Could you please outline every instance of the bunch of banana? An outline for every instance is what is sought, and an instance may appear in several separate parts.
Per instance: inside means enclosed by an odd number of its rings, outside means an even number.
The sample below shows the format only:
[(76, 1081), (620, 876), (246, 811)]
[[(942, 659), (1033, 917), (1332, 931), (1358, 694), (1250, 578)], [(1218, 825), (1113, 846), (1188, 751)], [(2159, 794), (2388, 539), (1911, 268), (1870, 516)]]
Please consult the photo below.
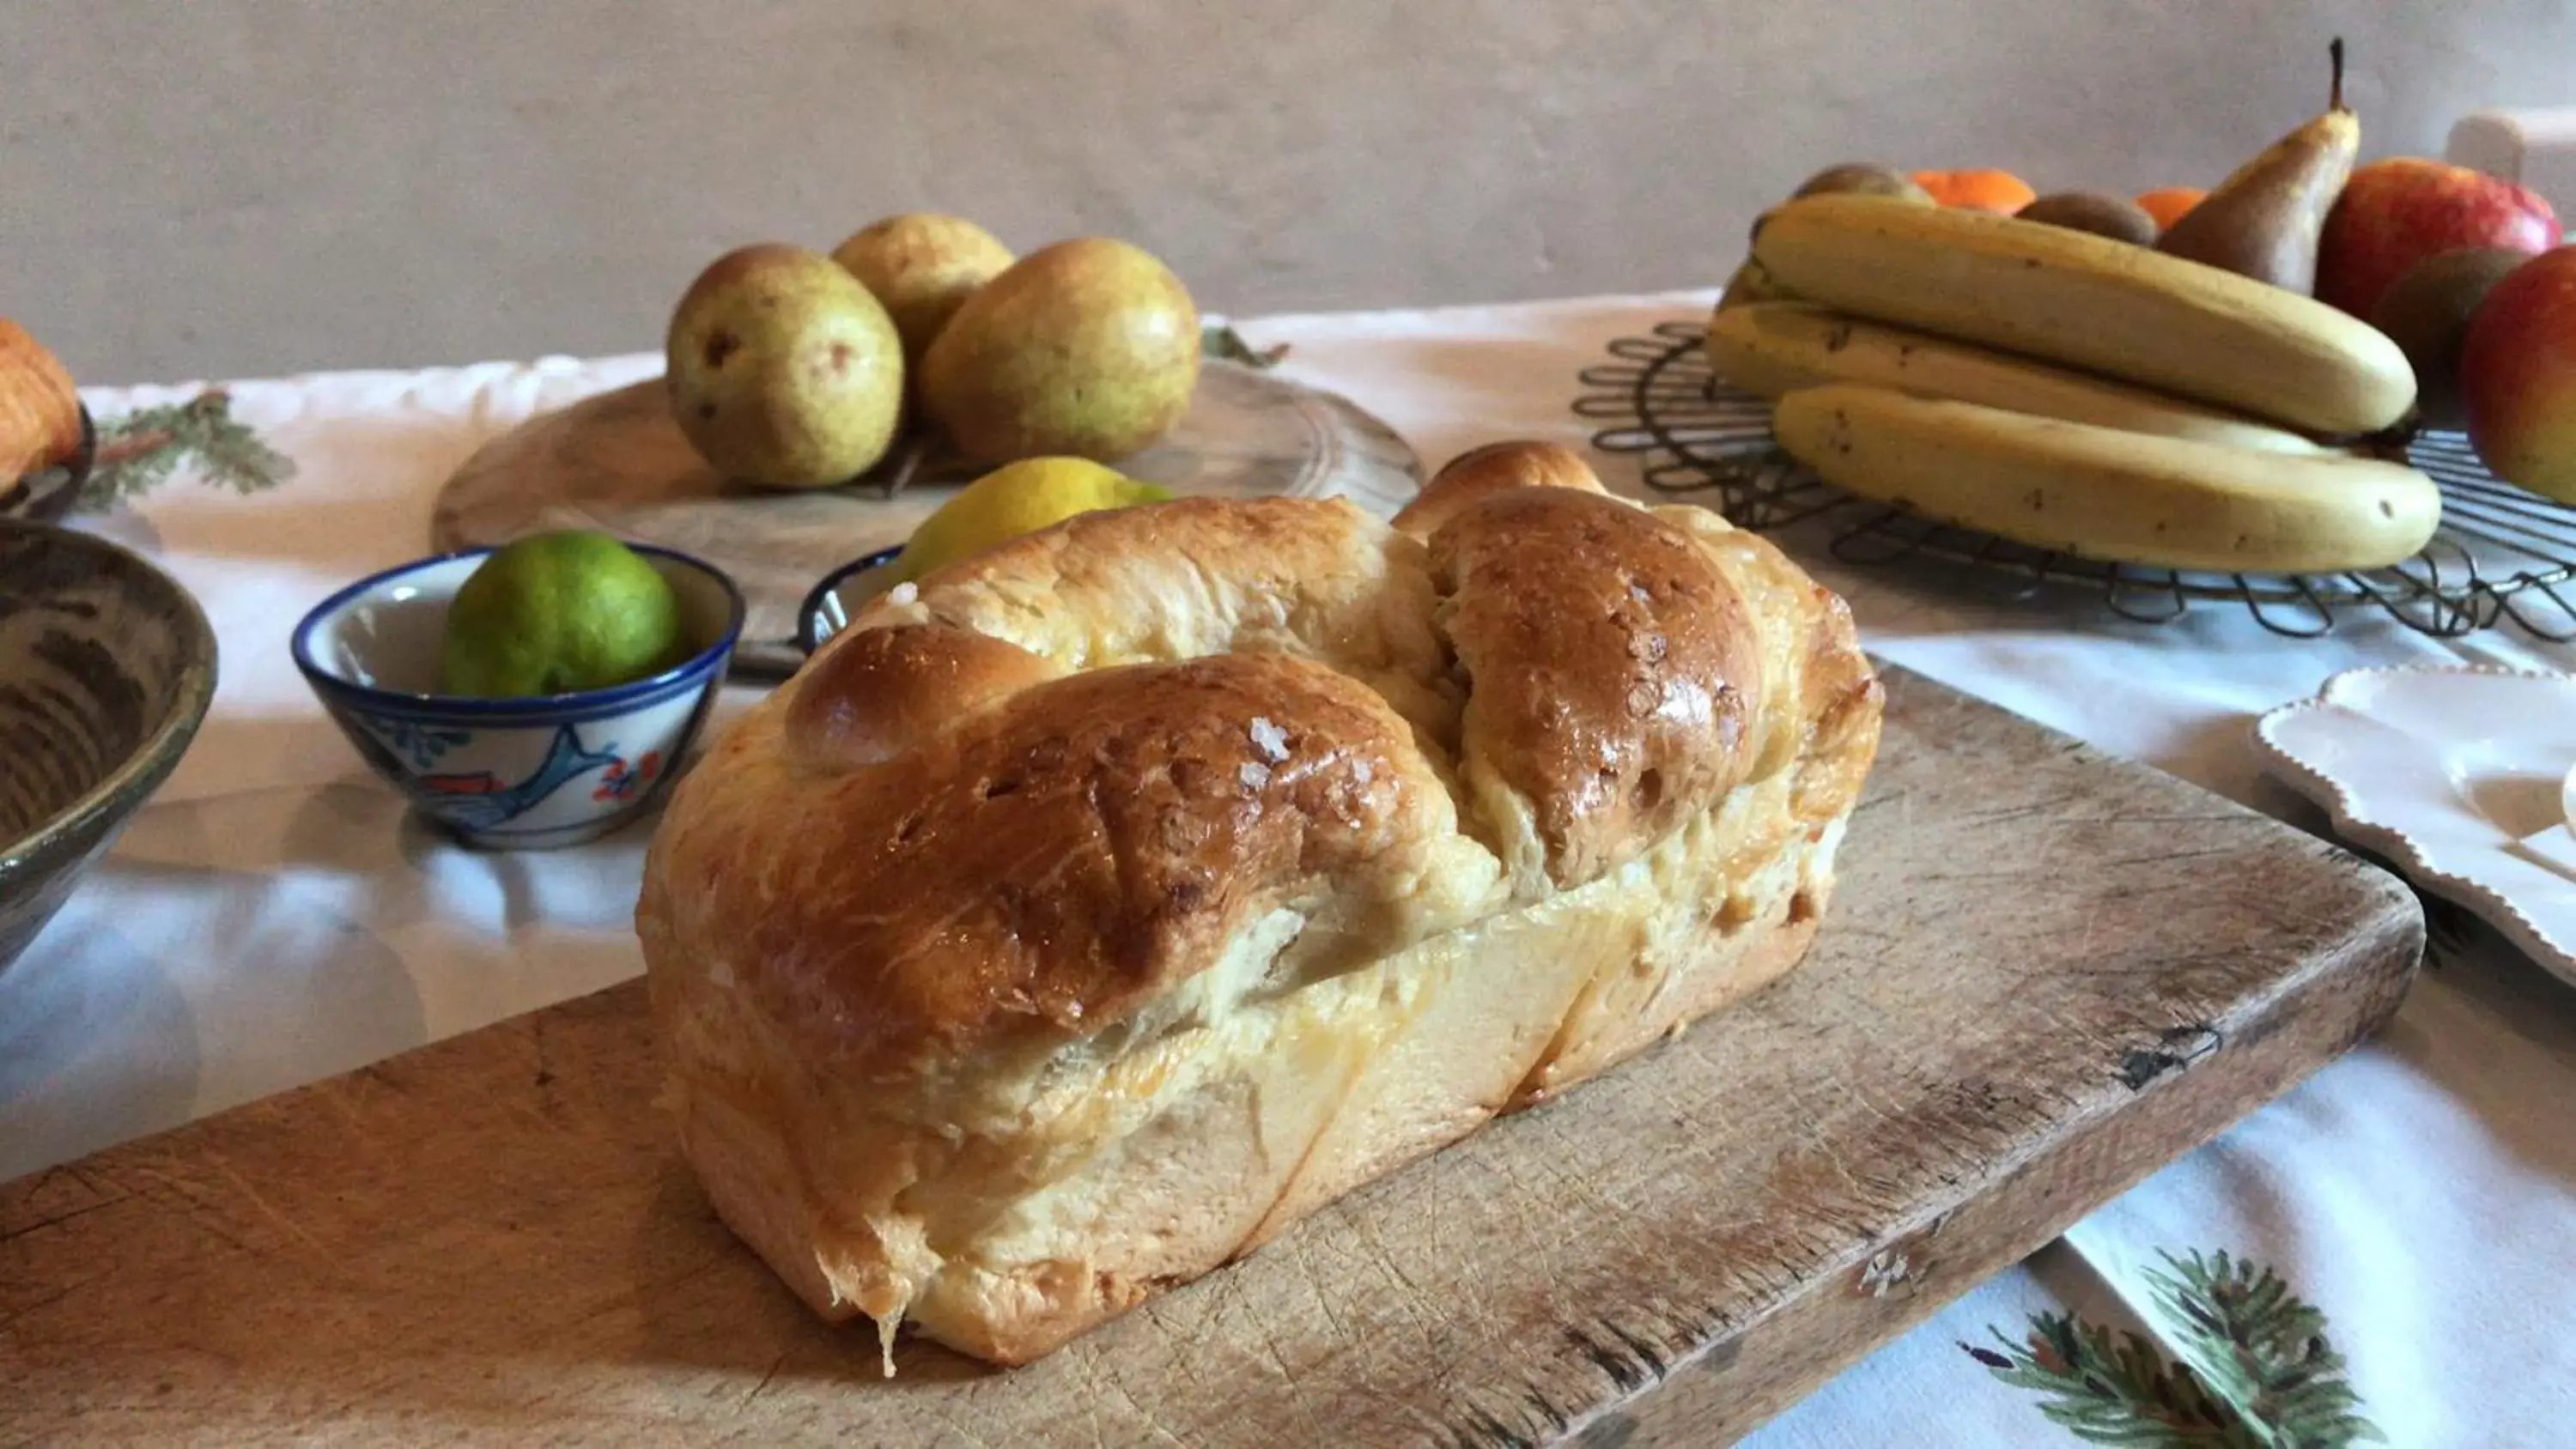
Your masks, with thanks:
[(2385, 567), (2411, 556), (2429, 540), (2441, 516), (2438, 489), (2423, 473), (2329, 441), (2380, 432), (2400, 422), (2414, 402), (2415, 380), (2403, 352), (2378, 330), (2306, 296), (2112, 238), (2028, 221), (1837, 193), (1797, 199), (1767, 214), (1753, 244), (1764, 299), (1730, 298), (1711, 316), (1707, 348), (1718, 373), (1739, 387), (1778, 400), (1777, 440), (1791, 455), (1846, 491), (2030, 544), (2099, 560), (2231, 572), (2327, 572)]

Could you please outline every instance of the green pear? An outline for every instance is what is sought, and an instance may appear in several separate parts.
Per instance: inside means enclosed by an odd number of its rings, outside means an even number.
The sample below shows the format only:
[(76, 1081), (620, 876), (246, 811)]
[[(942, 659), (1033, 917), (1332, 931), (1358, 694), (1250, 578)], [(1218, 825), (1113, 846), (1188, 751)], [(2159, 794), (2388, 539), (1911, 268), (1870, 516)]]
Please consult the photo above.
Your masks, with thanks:
[(884, 307), (848, 270), (822, 253), (780, 243), (737, 248), (706, 267), (676, 306), (666, 337), (666, 383), (680, 430), (709, 463), (731, 478), (777, 489), (808, 489), (844, 484), (881, 461), (893, 440), (902, 407), (905, 371), (899, 335)]
[(961, 454), (989, 465), (1052, 454), (1112, 462), (1147, 447), (1170, 431), (1186, 413), (1195, 387), (1202, 344), (1197, 310), (1186, 288), (1162, 262), (1135, 246), (1109, 238), (1062, 241), (1028, 255), (978, 289), (958, 308), (926, 353), (917, 388), (925, 410)]
[(1014, 253), (983, 228), (961, 218), (931, 213), (908, 213), (884, 218), (851, 235), (831, 254), (860, 281), (886, 309), (900, 336), (908, 368), (917, 368), (928, 347), (968, 296), (1014, 263)]

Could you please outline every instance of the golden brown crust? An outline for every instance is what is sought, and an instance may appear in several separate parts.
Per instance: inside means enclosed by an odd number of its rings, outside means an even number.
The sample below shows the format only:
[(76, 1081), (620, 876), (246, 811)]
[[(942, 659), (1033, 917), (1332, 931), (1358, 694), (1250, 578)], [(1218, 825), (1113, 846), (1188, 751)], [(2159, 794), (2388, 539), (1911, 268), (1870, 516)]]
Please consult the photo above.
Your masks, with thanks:
[(1764, 684), (1747, 603), (1688, 534), (1652, 514), (1608, 497), (1558, 487), (1500, 491), (1453, 516), (1431, 539), (1431, 577), (1451, 605), (1447, 631), (1471, 680), (1462, 749), (1530, 802), (1555, 886), (1578, 886), (1659, 839), (1745, 778), (1754, 754), (1748, 725)]
[(1069, 671), (1231, 652), (1286, 652), (1313, 658), (1376, 689), (1436, 750), (1454, 751), (1461, 698), (1436, 621), (1421, 543), (1392, 531), (1344, 499), (1266, 498), (1234, 501), (1205, 497), (1086, 515), (927, 574), (905, 600), (883, 595), (862, 610), (852, 627), (862, 629), (900, 622), (935, 622), (1009, 641)]
[[(1268, 497), (1246, 500), (1187, 497), (1156, 505), (1085, 513), (933, 570), (918, 580), (916, 598), (935, 615), (942, 594), (965, 593), (1010, 597), (1054, 607), (1060, 591), (1140, 593), (1159, 585), (1186, 585), (1193, 575), (1240, 579), (1246, 588), (1287, 592), (1339, 571), (1362, 538), (1376, 530), (1370, 517), (1348, 501)], [(905, 605), (883, 594), (864, 607), (854, 627), (905, 613)]]
[(1838, 595), (1809, 581), (1810, 619), (1801, 696), (1807, 701), (1800, 751), (1812, 766), (1800, 772), (1790, 806), (1796, 818), (1812, 827), (1846, 817), (1856, 805), (1879, 746), (1885, 691), (1861, 649), (1847, 603)]
[(1399, 532), (1427, 539), (1460, 511), (1502, 490), (1536, 487), (1555, 487), (1595, 493), (1604, 492), (1596, 475), (1577, 453), (1556, 443), (1528, 440), (1515, 440), (1482, 445), (1457, 456), (1439, 470), (1416, 498), (1395, 515), (1391, 525)]
[(1308, 653), (1360, 677), (1391, 670), (1423, 678), (1438, 673), (1440, 656), (1418, 542), (1392, 533), (1348, 501), (1271, 497), (1252, 500), (1189, 498), (1158, 505), (1083, 515), (925, 576), (908, 603), (883, 596), (861, 612), (856, 627), (900, 620), (933, 620), (1007, 639), (1072, 669), (1254, 649)]
[(824, 1317), (860, 1311), (994, 1361), (1018, 1362), (1249, 1251), (1354, 1186), (1466, 1135), (1497, 1112), (1557, 1095), (1792, 968), (1830, 898), (1834, 851), (1877, 744), (1880, 696), (1842, 605), (1770, 545), (1694, 508), (1644, 509), (1606, 496), (1566, 450), (1512, 446), (1459, 459), (1399, 532), (1336, 502), (1199, 500), (1084, 517), (936, 573), (878, 603), (720, 740), (676, 792), (652, 843), (636, 917), (685, 1151), (723, 1217)]
[(1811, 828), (1847, 815), (1856, 804), (1876, 755), (1884, 704), (1883, 688), (1862, 649), (1847, 601), (1815, 581), (1766, 537), (1729, 528), (1716, 537), (1746, 572), (1762, 579), (1762, 591), (1786, 617), (1763, 631), (1793, 646), (1784, 663), (1793, 674), (1794, 690), (1773, 689), (1773, 698), (1792, 703), (1786, 711), (1774, 711), (1756, 774), (1796, 766), (1792, 817)]
[(927, 738), (1059, 671), (1037, 655), (989, 635), (944, 626), (916, 625), (857, 631), (821, 652), (799, 678), (785, 724), (788, 747), (800, 760), (819, 768), (864, 766), (888, 761)]
[[(1066, 1034), (1097, 1031), (1178, 979), (1205, 969), (1246, 920), (1291, 896), (1380, 889), (1343, 878), (1364, 866), (1382, 884), (1419, 870), (1419, 843), (1448, 809), (1442, 785), (1420, 765), (1407, 725), (1365, 687), (1318, 664), (1284, 655), (1249, 654), (1095, 671), (1034, 685), (902, 752), (801, 780), (794, 798), (760, 795), (735, 815), (720, 801), (687, 801), (694, 839), (673, 842), (671, 868), (706, 872), (674, 887), (716, 909), (708, 927), (739, 943), (743, 985), (815, 1061), (876, 1073), (1034, 1029)], [(902, 656), (901, 638), (952, 633), (909, 628), (856, 634), (800, 681), (788, 712), (791, 752), (810, 769), (832, 762), (834, 748), (796, 741), (796, 721), (821, 721), (833, 740), (844, 737), (839, 716), (808, 708), (804, 696), (841, 683), (843, 660)]]
[(73, 379), (54, 355), (16, 323), (0, 317), (0, 490), (31, 472), (68, 461), (78, 452), (83, 440), (81, 404)]

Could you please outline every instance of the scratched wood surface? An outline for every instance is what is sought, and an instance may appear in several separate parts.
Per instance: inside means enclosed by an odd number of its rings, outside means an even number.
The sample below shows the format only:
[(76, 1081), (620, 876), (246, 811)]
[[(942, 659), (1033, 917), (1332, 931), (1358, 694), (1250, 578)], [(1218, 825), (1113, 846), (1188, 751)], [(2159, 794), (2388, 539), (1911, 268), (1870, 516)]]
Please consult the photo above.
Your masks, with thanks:
[(882, 1380), (871, 1330), (818, 1325), (712, 1217), (651, 1106), (657, 1075), (640, 989), (631, 983), (0, 1187), (0, 1443), (1057, 1446), (1720, 1445), (2345, 1049), (2394, 1010), (2421, 953), (2422, 916), (2393, 879), (2287, 827), (1895, 672), (1883, 761), (1847, 844), (1842, 888), (1812, 964), (1779, 987), (1569, 1096), (1353, 1195), (1262, 1252), (1019, 1371), (995, 1372), (920, 1343)]

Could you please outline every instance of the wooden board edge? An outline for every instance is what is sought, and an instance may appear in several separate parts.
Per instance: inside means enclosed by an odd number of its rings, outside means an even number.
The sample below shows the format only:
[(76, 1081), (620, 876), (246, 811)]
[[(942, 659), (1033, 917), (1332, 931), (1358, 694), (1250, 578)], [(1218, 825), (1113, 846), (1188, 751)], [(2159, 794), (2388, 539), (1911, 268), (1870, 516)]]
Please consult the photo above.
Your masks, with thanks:
[[(1513, 1405), (1459, 1404), (1441, 1449), (1541, 1449), (1545, 1446), (1685, 1446), (1700, 1449), (1736, 1442), (1878, 1347), (1904, 1334), (2000, 1271), (2022, 1260), (2119, 1195), (2279, 1097), (2380, 1030), (2394, 1016), (2418, 975), (2427, 941), (2421, 902), (2400, 880), (2355, 857), (2346, 857), (2356, 877), (2373, 888), (2380, 910), (2340, 948), (2285, 984), (2285, 989), (2219, 1023), (2223, 1044), (2205, 1056), (2159, 1071), (2109, 1113), (2071, 1118), (2030, 1156), (1989, 1179), (1962, 1182), (1948, 1201), (1879, 1236), (1838, 1266), (1807, 1278), (1779, 1306), (1747, 1323), (1711, 1325), (1697, 1343), (1658, 1348), (1655, 1333), (1609, 1322), (1568, 1336), (1567, 1353), (1589, 1359), (1607, 1379), (1610, 1393), (1598, 1405), (1551, 1407), (1534, 1387)], [(2230, 1244), (2175, 1244), (2176, 1251)], [(1983, 1372), (1962, 1355), (1962, 1372)], [(2116, 1078), (2124, 1062), (2104, 1064)]]

